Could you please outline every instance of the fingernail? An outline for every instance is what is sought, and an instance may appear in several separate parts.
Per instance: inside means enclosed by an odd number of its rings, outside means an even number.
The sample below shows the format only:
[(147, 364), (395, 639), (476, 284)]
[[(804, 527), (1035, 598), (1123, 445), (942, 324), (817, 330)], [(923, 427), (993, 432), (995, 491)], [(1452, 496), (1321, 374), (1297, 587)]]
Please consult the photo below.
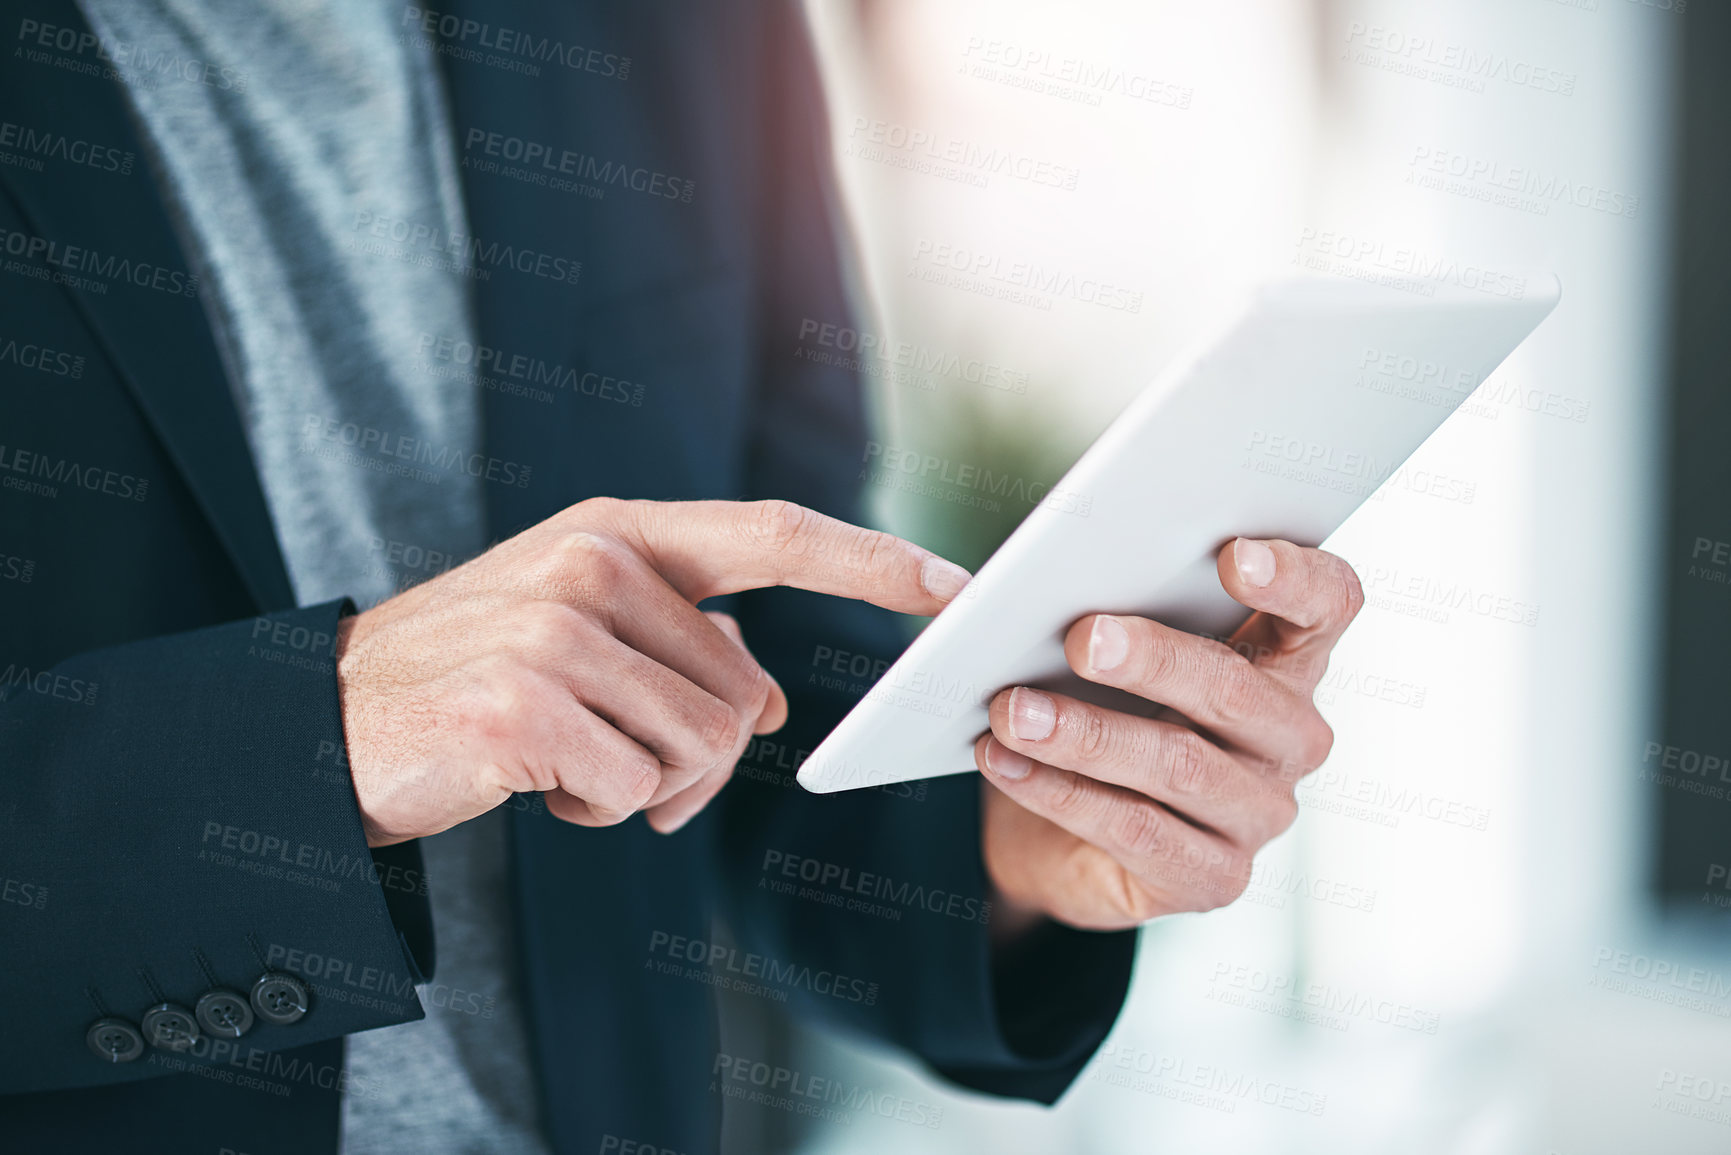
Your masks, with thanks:
[(1267, 586), (1274, 580), (1276, 565), (1275, 556), (1272, 550), (1263, 542), (1238, 537), (1233, 544), (1234, 560), (1239, 576), (1249, 586), (1260, 589)]
[(1088, 647), (1088, 661), (1095, 671), (1107, 671), (1117, 668), (1127, 657), (1129, 639), (1127, 631), (1119, 620), (1109, 615), (1097, 615), (1091, 630)]
[(995, 776), (1012, 781), (1018, 781), (1027, 777), (1032, 768), (1032, 759), (1010, 750), (997, 741), (987, 741), (985, 760), (988, 768)]
[(1043, 693), (1026, 687), (1018, 687), (1012, 691), (1009, 704), (1010, 728), (1015, 737), (1024, 741), (1039, 741), (1050, 735), (1055, 725), (1055, 707), (1051, 698)]
[(939, 600), (947, 603), (955, 598), (971, 578), (970, 573), (963, 568), (937, 556), (927, 557), (921, 569), (921, 583), (926, 591)]

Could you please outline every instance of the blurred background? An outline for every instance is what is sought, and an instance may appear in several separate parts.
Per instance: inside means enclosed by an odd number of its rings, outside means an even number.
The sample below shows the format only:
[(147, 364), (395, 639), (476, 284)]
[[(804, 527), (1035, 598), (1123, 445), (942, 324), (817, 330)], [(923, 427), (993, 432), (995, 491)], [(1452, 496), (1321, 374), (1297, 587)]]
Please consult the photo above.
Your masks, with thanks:
[[(1328, 544), (1363, 575), (1368, 606), (1339, 648), (1318, 697), (1339, 738), (1329, 763), (1301, 789), (1304, 817), (1262, 854), (1249, 895), (1223, 912), (1162, 920), (1144, 930), (1132, 996), (1106, 1048), (1052, 1110), (958, 1094), (897, 1061), (787, 1023), (759, 1024), (791, 1067), (879, 1090), (881, 1107), (812, 1118), (730, 1107), (733, 1149), (836, 1155), (943, 1152), (1705, 1153), (1731, 1151), (1731, 894), (1727, 574), (1726, 252), (1718, 220), (1726, 202), (1725, 5), (1681, 0), (1071, 0), (814, 0), (809, 12), (830, 92), (835, 161), (854, 234), (859, 329), (808, 335), (811, 348), (856, 362), (884, 445), (1049, 484), (1188, 339), (1257, 279), (1311, 269), (1355, 276), (1557, 272), (1564, 300), (1540, 330)], [(975, 566), (1032, 504), (939, 484), (871, 488), (878, 523)], [(1013, 288), (1008, 270), (1022, 264), (1114, 286), (1094, 300)]]

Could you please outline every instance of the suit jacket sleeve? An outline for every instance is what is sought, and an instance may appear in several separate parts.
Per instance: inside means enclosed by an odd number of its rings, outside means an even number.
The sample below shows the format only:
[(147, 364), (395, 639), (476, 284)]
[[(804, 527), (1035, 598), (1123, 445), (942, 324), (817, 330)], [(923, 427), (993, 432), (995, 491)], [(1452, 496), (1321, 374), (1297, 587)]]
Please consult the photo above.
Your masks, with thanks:
[[(1128, 988), (1135, 934), (1091, 934), (1053, 925), (1002, 952), (991, 949), (989, 889), (980, 854), (980, 782), (972, 774), (824, 796), (804, 794), (791, 772), (904, 645), (898, 622), (871, 607), (781, 589), (747, 595), (739, 604), (746, 638), (790, 695), (790, 722), (782, 732), (754, 742), (723, 800), (723, 837), (738, 932), (774, 958), (817, 970), (805, 1010), (915, 1052), (950, 1079), (979, 1090), (1052, 1102), (1066, 1089), (1109, 1031)], [(766, 56), (782, 65), (765, 82), (772, 158), (757, 227), (764, 263), (761, 387), (749, 465), (751, 496), (789, 498), (857, 523), (860, 466), (866, 444), (859, 375), (790, 353), (814, 324), (851, 322), (838, 263), (839, 220), (820, 90), (803, 25), (788, 4)]]
[[(390, 913), (425, 905), (425, 883), (414, 851), (369, 852), (345, 760), (331, 645), (344, 603), (329, 603), (81, 654), (42, 670), (10, 669), (0, 706), (0, 757), (6, 788), (0, 803), (0, 865), (6, 900), (0, 907), (0, 1009), (12, 1045), (0, 1049), (0, 1094), (126, 1081), (185, 1071), (191, 1066), (246, 1066), (258, 1055), (423, 1016), (413, 985), (420, 972)], [(260, 1019), (238, 1040), (203, 1038), (186, 1053), (149, 1046), (134, 1062), (106, 1063), (87, 1047), (86, 1030), (103, 1014), (139, 1024), (147, 1008), (165, 1001), (191, 1009), (214, 986), (246, 995), (266, 971), (294, 974), (310, 988), (310, 1007), (299, 1021), (279, 1026)]]

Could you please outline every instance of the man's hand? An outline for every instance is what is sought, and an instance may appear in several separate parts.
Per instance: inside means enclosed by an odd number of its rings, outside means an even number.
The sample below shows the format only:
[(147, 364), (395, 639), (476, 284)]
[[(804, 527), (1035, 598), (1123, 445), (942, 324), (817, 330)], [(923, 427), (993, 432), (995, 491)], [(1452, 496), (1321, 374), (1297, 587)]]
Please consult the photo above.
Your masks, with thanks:
[(492, 809), (514, 792), (541, 791), (552, 814), (573, 823), (606, 826), (647, 806), (652, 826), (669, 833), (693, 817), (725, 783), (752, 734), (772, 732), (786, 720), (786, 697), (746, 649), (732, 620), (696, 609), (704, 598), (780, 584), (861, 600), (910, 614), (934, 615), (962, 588), (968, 573), (907, 541), (843, 523), (787, 502), (635, 502), (602, 498), (576, 504), (467, 563), (343, 622), (337, 644), (337, 670), (349, 763), (369, 845), (380, 846), (435, 833)]
[(1335, 643), (1363, 604), (1362, 588), (1350, 565), (1334, 555), (1280, 541), (1236, 540), (1223, 550), (1217, 562), (1224, 589), (1255, 613), (1227, 644), (1183, 633), (1143, 618), (1091, 615), (1076, 622), (1065, 639), (1069, 665), (1082, 678), (1120, 688), (1169, 708), (1156, 719), (1141, 718), (1024, 687), (1002, 692), (991, 702), (991, 732), (976, 745), (976, 762), (986, 773), (983, 840), (985, 862), (998, 892), (1004, 934), (1045, 917), (1090, 930), (1131, 927), (1163, 914), (1214, 909), (1238, 898), (1248, 882), (1254, 852), (1288, 828), (1296, 816), (1295, 783), (1325, 760), (1334, 736), (1311, 700)]

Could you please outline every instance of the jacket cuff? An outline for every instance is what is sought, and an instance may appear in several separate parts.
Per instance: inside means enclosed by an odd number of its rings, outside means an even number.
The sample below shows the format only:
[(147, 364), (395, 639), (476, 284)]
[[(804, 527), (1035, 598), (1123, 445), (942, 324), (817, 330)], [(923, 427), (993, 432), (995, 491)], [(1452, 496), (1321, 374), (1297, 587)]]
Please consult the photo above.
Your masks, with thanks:
[[(96, 687), (79, 702), (47, 694), (11, 694), (0, 707), (0, 753), (17, 772), (9, 807), (0, 807), (0, 844), (8, 847), (9, 872), (28, 872), (47, 893), (31, 933), (12, 936), (2, 952), (12, 994), (3, 1000), (10, 1023), (32, 1046), (0, 1050), (0, 1093), (126, 1081), (206, 1067), (255, 1067), (267, 1053), (422, 1017), (413, 949), (392, 914), (409, 924), (426, 908), (426, 880), (414, 849), (376, 856), (367, 846), (346, 760), (334, 660), (336, 625), (350, 605), (332, 602), (76, 656), (54, 668), (54, 685)], [(227, 1011), (200, 1017), (200, 1001), (215, 990), (239, 996), (205, 1001)], [(222, 1028), (251, 1017), (244, 1033)], [(93, 1034), (98, 1019), (117, 1022)]]
[[(988, 926), (979, 927), (970, 944), (969, 970), (988, 997), (975, 1004), (986, 1008), (981, 1062), (959, 1061), (933, 1064), (942, 1076), (977, 1091), (1053, 1104), (1069, 1088), (1110, 1032), (1126, 999), (1139, 935), (1133, 930), (1093, 933), (1046, 921), (1011, 943), (992, 945)], [(970, 831), (982, 830), (978, 778), (968, 774), (940, 785), (966, 787), (955, 800)], [(975, 834), (973, 859), (980, 894), (993, 892)]]

